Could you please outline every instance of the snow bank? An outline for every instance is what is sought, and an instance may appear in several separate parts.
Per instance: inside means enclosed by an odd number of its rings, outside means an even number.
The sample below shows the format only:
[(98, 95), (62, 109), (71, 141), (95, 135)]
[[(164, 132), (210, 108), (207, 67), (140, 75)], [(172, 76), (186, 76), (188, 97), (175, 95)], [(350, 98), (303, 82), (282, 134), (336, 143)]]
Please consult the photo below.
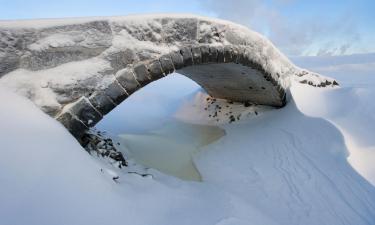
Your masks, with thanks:
[[(201, 153), (194, 156), (194, 162), (204, 182), (200, 183), (182, 181), (153, 169), (144, 169), (150, 176), (143, 177), (136, 174), (137, 163), (130, 159), (130, 166), (124, 170), (117, 169), (88, 155), (60, 124), (41, 112), (30, 102), (1, 89), (0, 98), (3, 103), (0, 110), (1, 138), (2, 142), (0, 164), (0, 216), (3, 224), (116, 224), (120, 222), (136, 224), (266, 224), (309, 224), (313, 225), (322, 224), (375, 224), (375, 187), (362, 178), (347, 162), (347, 156), (353, 152), (346, 145), (346, 137), (334, 126), (322, 118), (312, 118), (301, 113), (303, 102), (296, 99), (297, 106), (293, 103), (280, 110), (266, 110), (256, 115), (222, 126), (227, 134), (216, 142), (205, 147)], [(141, 116), (153, 115), (157, 118), (173, 118), (174, 113), (180, 109), (181, 105), (172, 106), (181, 100), (177, 95), (168, 95), (167, 93), (184, 90), (185, 94), (178, 92), (185, 100), (182, 109), (190, 105), (204, 105), (207, 101), (196, 96), (202, 95), (197, 86), (187, 82), (185, 86), (181, 76), (175, 76), (182, 87), (156, 93), (158, 84), (139, 92), (137, 98), (156, 103), (165, 92), (165, 101), (158, 102), (165, 111), (153, 111), (151, 104), (134, 104), (131, 112), (125, 110), (128, 119), (107, 121), (107, 125), (132, 120), (132, 113)], [(135, 128), (139, 123), (147, 131), (147, 120), (132, 121)], [(152, 127), (162, 126), (168, 121), (159, 119)], [(194, 117), (201, 122), (206, 110)], [(120, 116), (122, 107), (118, 107), (119, 112), (115, 115)], [(335, 89), (331, 92), (339, 93), (341, 89)], [(119, 176), (116, 182), (111, 178)], [(368, 132), (373, 128), (367, 126)], [(172, 81), (163, 79), (167, 83)], [(159, 88), (166, 84), (161, 83)]]
[[(84, 151), (76, 141), (60, 124), (37, 109), (31, 102), (2, 89), (0, 93), (0, 99), (3, 103), (0, 109), (1, 138), (0, 177), (0, 212), (1, 224), (12, 224), (16, 225), (33, 224), (37, 225), (78, 224), (110, 224), (129, 223), (137, 225), (156, 224), (203, 224), (226, 224), (230, 221), (242, 222), (249, 221), (259, 224), (276, 224), (269, 219), (256, 209), (249, 206), (246, 211), (237, 211), (236, 208), (242, 208), (244, 203), (240, 200), (233, 203), (229, 194), (208, 184), (198, 185), (194, 183), (186, 183), (160, 174), (158, 179), (117, 171), (105, 164), (101, 164)], [(117, 183), (113, 181), (112, 176), (121, 175)]]
[[(295, 82), (291, 91), (293, 96), (301, 95), (283, 109), (275, 109), (256, 106), (233, 105), (231, 110), (237, 115), (241, 115), (240, 119), (228, 124), (225, 110), (216, 117), (225, 122), (218, 122), (210, 117), (214, 111), (204, 109), (211, 103), (206, 100), (207, 96), (196, 86), (184, 86), (182, 82), (183, 77), (175, 76), (185, 90), (186, 96), (178, 92), (183, 100), (178, 107), (169, 108), (170, 112), (161, 114), (156, 111), (152, 114), (154, 122), (151, 129), (147, 130), (147, 118), (154, 106), (130, 104), (122, 106), (110, 113), (107, 118), (97, 125), (102, 129), (108, 129), (114, 134), (131, 133), (131, 127), (120, 130), (112, 129), (112, 124), (119, 126), (118, 122), (142, 127), (136, 131), (142, 134), (159, 127), (167, 126), (168, 122), (160, 118), (172, 118), (192, 123), (221, 125), (227, 134), (214, 143), (203, 148), (200, 153), (194, 155), (194, 162), (203, 179), (203, 185), (209, 184), (230, 194), (232, 201), (236, 203), (236, 212), (258, 210), (278, 224), (373, 224), (375, 220), (375, 187), (370, 184), (371, 180), (369, 176), (364, 176), (367, 180), (363, 178), (360, 166), (353, 166), (352, 158), (357, 154), (348, 143), (345, 133), (327, 117), (314, 118), (307, 115), (308, 107), (313, 108), (322, 115), (329, 115), (324, 112), (330, 106), (335, 105), (334, 101), (347, 96), (343, 92), (343, 88), (333, 89), (326, 92), (337, 93), (336, 97), (322, 101), (325, 96), (318, 94), (325, 91), (314, 88), (307, 89)], [(143, 95), (150, 102), (157, 102), (159, 98), (158, 94), (170, 93), (167, 84), (171, 81), (171, 77), (159, 81), (137, 94), (134, 98), (141, 99)], [(234, 224), (258, 224), (243, 217), (232, 216), (222, 221), (235, 221)], [(342, 107), (337, 111), (347, 121), (354, 119), (342, 101)], [(177, 104), (177, 99), (167, 98), (159, 102), (162, 107)], [(357, 161), (362, 165), (366, 165), (369, 171), (374, 171), (370, 161), (358, 156)], [(168, 180), (156, 171), (147, 171), (154, 175), (154, 179)], [(370, 135), (373, 127), (369, 124), (363, 131)], [(226, 107), (229, 103), (225, 101), (212, 104)], [(132, 118), (144, 117), (145, 120), (132, 121)], [(159, 92), (153, 96), (156, 86), (160, 88)], [(158, 156), (172, 157), (173, 153)], [(365, 106), (365, 97), (359, 104)], [(126, 110), (129, 106), (134, 106), (130, 112)], [(371, 115), (364, 114), (364, 119)], [(129, 101), (134, 101), (130, 96)]]

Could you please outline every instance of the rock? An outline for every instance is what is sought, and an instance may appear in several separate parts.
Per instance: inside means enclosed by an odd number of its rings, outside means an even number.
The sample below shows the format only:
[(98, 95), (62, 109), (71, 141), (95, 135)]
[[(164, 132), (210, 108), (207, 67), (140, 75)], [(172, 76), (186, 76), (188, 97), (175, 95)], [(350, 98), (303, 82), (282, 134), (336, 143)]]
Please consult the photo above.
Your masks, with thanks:
[(70, 106), (69, 110), (72, 115), (76, 115), (74, 116), (81, 121), (86, 127), (92, 127), (98, 122), (102, 119), (102, 116), (95, 108), (86, 97), (82, 97), (74, 104)]

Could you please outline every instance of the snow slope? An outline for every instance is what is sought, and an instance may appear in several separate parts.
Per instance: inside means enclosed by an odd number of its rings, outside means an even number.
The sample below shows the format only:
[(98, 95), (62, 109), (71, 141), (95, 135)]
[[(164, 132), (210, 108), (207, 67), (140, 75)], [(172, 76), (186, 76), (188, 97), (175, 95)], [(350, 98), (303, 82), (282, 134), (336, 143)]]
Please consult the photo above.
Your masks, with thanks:
[[(375, 224), (375, 193), (373, 164), (375, 119), (372, 114), (375, 104), (370, 100), (375, 97), (374, 86), (359, 86), (347, 79), (348, 87), (328, 90), (311, 88), (293, 82), (291, 93), (294, 99), (283, 109), (261, 109), (257, 115), (249, 108), (236, 106), (238, 110), (250, 115), (232, 123), (219, 123), (227, 135), (207, 146), (198, 154), (194, 155), (194, 162), (204, 182), (188, 182), (164, 174), (154, 169), (142, 169), (153, 176), (142, 177), (131, 172), (141, 166), (130, 159), (131, 166), (124, 170), (119, 170), (87, 154), (60, 124), (38, 110), (31, 102), (2, 89), (0, 95), (1, 154), (0, 161), (0, 224), (142, 224), (146, 225), (187, 224), (249, 225), (260, 224), (298, 225)], [(108, 131), (115, 135), (127, 132), (142, 133), (162, 127), (171, 121), (186, 118), (186, 111), (195, 112), (189, 116), (190, 122), (215, 124), (215, 121), (203, 119), (207, 112), (198, 106), (206, 104), (205, 95), (199, 87), (185, 77), (175, 75), (153, 83), (133, 95), (106, 117), (97, 127)], [(120, 176), (117, 182), (112, 181), (113, 176)]]
[[(239, 221), (236, 217), (243, 217), (260, 224), (276, 224), (256, 209), (249, 206), (246, 211), (237, 211), (236, 208), (241, 208), (244, 204), (241, 199), (233, 203), (230, 195), (210, 184), (200, 184), (184, 182), (170, 178), (164, 179), (151, 179), (132, 174), (122, 174), (118, 184), (111, 179), (116, 172), (91, 158), (60, 124), (41, 112), (31, 102), (1, 89), (0, 96), (1, 101), (7, 103), (7, 107), (1, 107), (0, 114), (0, 123), (2, 127), (0, 133), (2, 142), (0, 164), (0, 224), (9, 225), (36, 224), (40, 225), (71, 224), (183, 224), (228, 224), (228, 221)], [(199, 216), (204, 212), (204, 217)]]

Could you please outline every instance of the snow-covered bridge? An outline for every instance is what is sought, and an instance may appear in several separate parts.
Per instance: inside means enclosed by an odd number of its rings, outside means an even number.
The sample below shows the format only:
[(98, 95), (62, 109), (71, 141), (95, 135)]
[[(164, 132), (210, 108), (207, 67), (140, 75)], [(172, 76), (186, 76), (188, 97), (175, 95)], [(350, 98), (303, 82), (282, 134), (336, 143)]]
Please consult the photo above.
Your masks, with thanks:
[[(203, 87), (211, 96), (241, 102), (246, 102), (281, 107), (286, 104), (290, 79), (297, 79), (301, 82), (320, 87), (334, 85), (334, 81), (296, 67), (266, 39), (257, 33), (242, 26), (225, 21), (188, 15), (155, 15), (147, 16), (49, 20), (7, 21), (0, 22), (0, 85), (12, 88), (29, 98), (48, 114), (56, 118), (76, 137), (80, 137), (88, 128), (93, 126), (109, 112), (133, 93), (149, 83), (174, 72), (187, 76)], [(25, 82), (16, 82), (22, 78)]]

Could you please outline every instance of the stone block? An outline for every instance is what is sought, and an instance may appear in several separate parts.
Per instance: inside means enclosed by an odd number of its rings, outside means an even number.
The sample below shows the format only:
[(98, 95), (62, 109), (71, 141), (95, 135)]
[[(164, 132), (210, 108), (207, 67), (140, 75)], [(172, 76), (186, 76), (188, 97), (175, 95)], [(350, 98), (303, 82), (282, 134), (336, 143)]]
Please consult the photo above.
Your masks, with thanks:
[(161, 78), (165, 76), (164, 75), (161, 64), (158, 60), (155, 60), (151, 62), (146, 66), (148, 67), (148, 71), (151, 77), (151, 80), (156, 80)]
[(70, 112), (86, 126), (88, 127), (92, 127), (98, 122), (102, 119), (102, 115), (98, 112), (86, 97), (82, 97), (74, 103), (72, 103), (73, 105), (69, 108)]
[(133, 93), (140, 88), (140, 85), (136, 79), (133, 70), (130, 68), (125, 68), (125, 69), (118, 71), (115, 76), (120, 85), (126, 90), (129, 95)]
[(246, 49), (242, 48), (239, 52), (238, 61), (239, 64), (241, 64), (245, 66), (251, 66), (251, 63), (249, 63), (253, 60), (249, 60), (250, 58), (248, 57)]
[(175, 51), (171, 53), (170, 52), (171, 59), (175, 69), (177, 70), (182, 68), (184, 67), (184, 63), (182, 53), (181, 55), (180, 51)]
[(102, 91), (100, 91), (93, 93), (89, 98), (89, 100), (94, 107), (103, 115), (105, 115), (111, 111), (112, 109), (116, 107), (116, 106), (110, 98)]
[(207, 46), (201, 46), (200, 49), (201, 53), (202, 63), (209, 63), (210, 61), (210, 54), (209, 47)]
[(169, 55), (168, 53), (168, 55), (164, 55), (159, 58), (159, 60), (161, 64), (163, 70), (165, 74), (166, 75), (171, 73), (174, 72), (174, 68), (173, 63)]
[(189, 66), (193, 65), (193, 58), (192, 53), (190, 48), (185, 47), (180, 50), (181, 54), (183, 57), (184, 66)]
[(224, 49), (224, 61), (227, 62), (232, 62), (233, 60), (233, 51), (231, 46), (225, 46)]
[(104, 94), (108, 96), (114, 103), (118, 105), (124, 100), (128, 97), (128, 94), (124, 88), (115, 80), (104, 90)]
[(214, 63), (218, 62), (217, 61), (218, 53), (216, 47), (209, 47), (209, 62)]
[(240, 48), (236, 46), (232, 46), (232, 61), (233, 63), (237, 63), (238, 61)]
[(57, 117), (56, 116), (56, 120), (60, 122), (72, 135), (78, 139), (80, 139), (85, 133), (88, 128), (82, 122), (75, 118), (75, 116), (68, 111), (61, 114)]
[(140, 85), (144, 86), (151, 82), (150, 75), (149, 75), (147, 67), (143, 64), (139, 64), (134, 67), (134, 73), (135, 77), (139, 84), (142, 84)]
[(224, 48), (222, 46), (218, 46), (217, 48), (216, 46), (217, 52), (217, 62), (220, 63), (221, 63), (225, 62), (224, 57)]
[(202, 63), (202, 59), (200, 47), (193, 47), (192, 49), (193, 63), (197, 65), (201, 64)]

